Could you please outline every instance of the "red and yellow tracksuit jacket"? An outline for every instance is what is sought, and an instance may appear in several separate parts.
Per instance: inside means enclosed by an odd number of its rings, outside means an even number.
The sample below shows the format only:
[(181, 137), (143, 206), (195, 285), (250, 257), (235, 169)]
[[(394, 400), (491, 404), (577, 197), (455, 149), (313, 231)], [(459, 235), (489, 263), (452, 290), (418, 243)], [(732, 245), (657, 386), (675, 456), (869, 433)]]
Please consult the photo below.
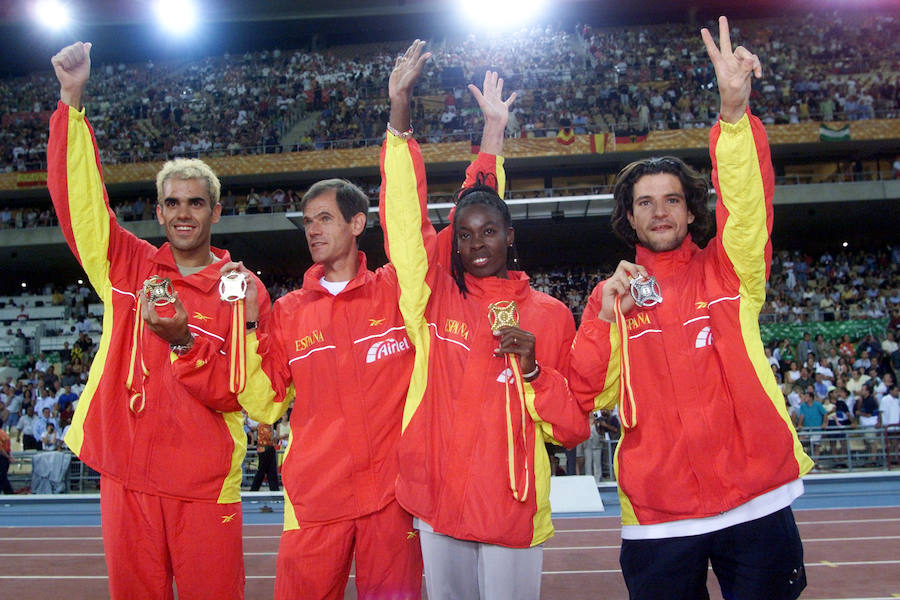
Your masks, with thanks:
[[(569, 349), (575, 331), (571, 312), (557, 300), (531, 289), (525, 273), (509, 272), (509, 279), (465, 277), (469, 293), (464, 298), (440, 258), (436, 233), (427, 217), (424, 165), (417, 142), (407, 142), (389, 133), (382, 150), (381, 222), (389, 255), (397, 273), (400, 289), (400, 309), (415, 351), (415, 363), (404, 409), (396, 495), (402, 506), (443, 534), (462, 539), (514, 547), (528, 547), (542, 543), (553, 534), (549, 502), (550, 466), (544, 444), (548, 440), (571, 447), (588, 437), (587, 419), (569, 392), (564, 377), (557, 371)], [(493, 356), (497, 343), (489, 322), (490, 303), (515, 300), (521, 328), (535, 333), (540, 375), (530, 384), (516, 376), (507, 358)]]
[(339, 294), (333, 295), (320, 285), (325, 269), (316, 264), (305, 273), (302, 288), (276, 300), (268, 323), (247, 337), (248, 382), (239, 399), (252, 419), (272, 423), (282, 416), (294, 400), (290, 421), (291, 436), (282, 467), (285, 499), (285, 531), (311, 523), (326, 523), (356, 518), (378, 511), (394, 499), (401, 412), (412, 367), (413, 352), (398, 309), (398, 288), (395, 272), (389, 265), (372, 272), (367, 268), (365, 255), (360, 251), (358, 273)]
[(678, 249), (657, 254), (638, 245), (635, 262), (657, 278), (663, 301), (654, 307), (637, 309), (618, 317), (616, 326), (596, 318), (601, 306), (602, 281), (592, 294), (570, 356), (567, 373), (572, 390), (586, 408), (610, 407), (618, 402), (623, 432), (614, 458), (624, 525), (645, 525), (716, 515), (739, 506), (760, 495), (792, 481), (809, 471), (813, 463), (804, 453), (785, 409), (785, 403), (764, 353), (757, 318), (764, 301), (771, 256), (772, 203), (774, 180), (764, 125), (749, 113), (736, 124), (721, 122), (711, 129), (710, 148), (716, 197), (717, 236), (702, 251), (688, 236)]
[[(65, 238), (104, 305), (103, 334), (65, 442), (83, 462), (134, 491), (180, 499), (218, 503), (240, 502), (241, 467), (246, 448), (243, 419), (234, 389), (238, 375), (230, 371), (232, 349), (243, 351), (243, 345), (231, 344), (233, 305), (218, 298), (219, 268), (231, 258), (226, 251), (210, 248), (218, 260), (197, 274), (181, 277), (168, 244), (157, 248), (121, 227), (110, 209), (93, 132), (83, 113), (60, 102), (51, 120), (48, 148), (48, 186)], [(167, 342), (144, 328), (137, 299), (144, 281), (153, 275), (170, 278), (188, 314), (188, 324), (196, 339), (189, 353), (179, 357), (170, 352)], [(268, 307), (268, 294), (257, 279), (261, 305)]]
[[(276, 422), (294, 402), (291, 418), (291, 437), (282, 467), (286, 503), (284, 529), (291, 530), (310, 523), (327, 523), (356, 518), (378, 511), (394, 499), (401, 417), (413, 364), (413, 353), (398, 306), (400, 291), (394, 269), (389, 265), (373, 272), (368, 269), (365, 255), (360, 251), (358, 273), (336, 297), (320, 285), (325, 269), (316, 264), (305, 273), (302, 288), (275, 301), (270, 321), (247, 337), (247, 388), (238, 398), (251, 417), (262, 422)], [(482, 153), (468, 168), (465, 185), (471, 185), (479, 173), (494, 174), (496, 158)]]

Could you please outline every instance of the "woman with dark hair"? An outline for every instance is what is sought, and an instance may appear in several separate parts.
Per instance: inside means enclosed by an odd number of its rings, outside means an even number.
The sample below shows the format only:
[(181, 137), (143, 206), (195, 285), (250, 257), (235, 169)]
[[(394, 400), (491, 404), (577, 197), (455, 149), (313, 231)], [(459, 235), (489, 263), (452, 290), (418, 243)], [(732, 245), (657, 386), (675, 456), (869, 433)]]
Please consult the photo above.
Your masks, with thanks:
[(572, 314), (562, 303), (529, 287), (528, 275), (515, 269), (514, 232), (508, 207), (490, 184), (495, 181), (502, 190), (503, 177), (501, 151), (508, 110), (515, 96), (501, 101), (502, 81), (495, 72), (486, 74), (483, 92), (469, 86), (486, 117), (481, 152), (474, 166), (485, 165), (479, 184), (459, 193), (450, 233), (438, 236), (423, 213), (427, 211), (423, 160), (409, 121), (411, 90), (429, 54), (422, 54), (422, 42), (417, 42), (398, 60), (390, 79), (391, 113), (382, 156), (381, 220), (387, 248), (401, 287), (400, 308), (416, 356), (401, 429), (396, 499), (413, 515), (420, 534), (429, 598), (537, 599), (540, 594), (542, 543), (553, 534), (549, 504), (550, 464), (544, 444), (548, 441), (573, 446), (588, 437), (588, 422), (558, 370), (575, 335)]

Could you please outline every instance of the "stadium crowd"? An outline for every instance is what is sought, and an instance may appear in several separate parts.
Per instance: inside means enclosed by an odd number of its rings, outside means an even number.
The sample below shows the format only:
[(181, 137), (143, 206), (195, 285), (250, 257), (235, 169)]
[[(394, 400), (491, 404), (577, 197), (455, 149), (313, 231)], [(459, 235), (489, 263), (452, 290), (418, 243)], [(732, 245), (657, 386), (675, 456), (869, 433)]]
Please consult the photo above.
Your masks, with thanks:
[[(97, 135), (105, 140), (101, 153), (104, 164), (158, 159), (162, 157), (276, 152), (378, 144), (388, 108), (383, 93), (395, 56), (404, 43), (334, 47), (323, 51), (269, 50), (162, 63), (102, 65), (103, 76), (92, 79), (88, 101)], [(478, 129), (478, 111), (464, 87), (488, 67), (499, 70), (521, 98), (510, 116), (508, 135), (555, 136), (560, 128), (571, 127), (574, 133), (613, 131), (618, 135), (639, 135), (650, 130), (709, 126), (718, 111), (712, 72), (689, 25), (667, 25), (602, 29), (580, 24), (573, 33), (552, 27), (536, 27), (500, 37), (449, 39), (432, 44), (433, 57), (422, 80), (413, 116), (420, 142), (467, 139)], [(853, 16), (839, 13), (743, 22), (731, 33), (757, 48), (767, 61), (765, 77), (753, 91), (754, 108), (765, 124), (897, 117), (900, 21), (888, 15)], [(3, 127), (0, 131), (0, 168), (8, 171), (43, 168), (47, 137), (47, 122), (55, 101), (52, 75), (46, 72), (0, 81)], [(285, 132), (302, 119), (303, 129), (292, 144), (284, 144)]]

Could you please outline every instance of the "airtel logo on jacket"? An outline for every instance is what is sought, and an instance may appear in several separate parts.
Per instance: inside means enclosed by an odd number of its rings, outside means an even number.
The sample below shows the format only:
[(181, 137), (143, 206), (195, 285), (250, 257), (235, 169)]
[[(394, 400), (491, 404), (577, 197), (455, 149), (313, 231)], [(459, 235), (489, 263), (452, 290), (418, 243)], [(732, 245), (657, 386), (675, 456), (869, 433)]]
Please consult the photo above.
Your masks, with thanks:
[(374, 342), (367, 351), (366, 359), (366, 363), (372, 363), (384, 358), (410, 349), (411, 346), (408, 338), (405, 337), (401, 340), (389, 339)]

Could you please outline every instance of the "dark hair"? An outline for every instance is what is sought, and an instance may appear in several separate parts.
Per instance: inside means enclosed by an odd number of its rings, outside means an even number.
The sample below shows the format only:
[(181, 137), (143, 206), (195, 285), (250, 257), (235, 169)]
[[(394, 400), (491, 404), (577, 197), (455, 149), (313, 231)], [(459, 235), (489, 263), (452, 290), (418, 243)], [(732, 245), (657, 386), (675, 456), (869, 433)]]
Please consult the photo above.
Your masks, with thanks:
[(307, 203), (311, 200), (330, 190), (334, 190), (338, 207), (345, 221), (349, 223), (357, 213), (362, 213), (367, 216), (369, 207), (369, 198), (359, 187), (344, 179), (335, 178), (319, 181), (312, 185), (302, 197), (299, 208), (303, 212)]
[(614, 206), (611, 218), (611, 225), (614, 233), (632, 247), (639, 243), (636, 233), (627, 218), (629, 214), (633, 214), (633, 189), (636, 182), (643, 176), (664, 173), (673, 175), (679, 179), (682, 185), (688, 210), (695, 218), (687, 228), (694, 242), (703, 248), (713, 235), (713, 217), (707, 207), (709, 193), (707, 180), (679, 158), (670, 156), (641, 159), (629, 164), (618, 173), (614, 189)]
[[(493, 187), (486, 184), (484, 174), (479, 174), (474, 185), (470, 187), (461, 189), (456, 195), (456, 206), (451, 225), (452, 229), (451, 274), (464, 297), (468, 291), (465, 282), (465, 272), (458, 249), (457, 230), (457, 223), (461, 210), (467, 207), (478, 204), (490, 207), (497, 211), (502, 216), (504, 228), (512, 228), (512, 219), (508, 206)], [(507, 269), (517, 270), (519, 265), (517, 251), (514, 244), (507, 253)]]

